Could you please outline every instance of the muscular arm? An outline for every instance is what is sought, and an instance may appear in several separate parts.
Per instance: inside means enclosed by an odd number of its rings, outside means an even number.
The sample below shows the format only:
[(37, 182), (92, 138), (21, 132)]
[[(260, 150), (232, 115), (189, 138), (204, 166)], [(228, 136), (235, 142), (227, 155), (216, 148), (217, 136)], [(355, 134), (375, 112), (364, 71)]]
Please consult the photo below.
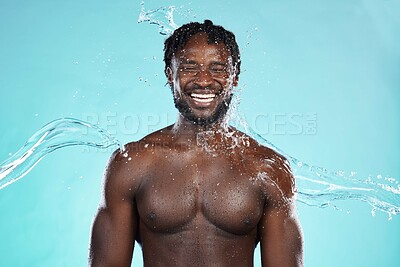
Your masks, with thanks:
[(259, 224), (258, 230), (261, 248), (262, 264), (263, 267), (294, 267), (303, 266), (303, 245), (302, 234), (295, 210), (294, 195), (294, 179), (284, 158), (281, 162), (277, 162), (277, 166), (274, 167), (274, 173), (268, 181), (268, 193), (263, 215)]
[(137, 213), (134, 201), (134, 193), (136, 189), (129, 174), (129, 166), (127, 158), (122, 156), (119, 152), (115, 152), (110, 160), (105, 173), (103, 200), (100, 206), (92, 227), (89, 261), (89, 266), (96, 267), (107, 267), (111, 266), (120, 267), (124, 266), (128, 267), (131, 263), (137, 227)]

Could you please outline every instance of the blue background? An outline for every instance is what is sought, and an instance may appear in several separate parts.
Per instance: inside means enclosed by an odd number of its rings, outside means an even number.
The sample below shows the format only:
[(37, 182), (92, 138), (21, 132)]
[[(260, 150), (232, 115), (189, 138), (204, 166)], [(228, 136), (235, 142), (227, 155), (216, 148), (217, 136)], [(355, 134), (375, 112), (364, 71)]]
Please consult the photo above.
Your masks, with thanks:
[[(360, 178), (379, 174), (400, 179), (400, 15), (400, 2), (392, 0), (302, 0), (232, 1), (146, 1), (145, 9), (173, 5), (177, 7), (174, 18), (177, 24), (208, 18), (234, 32), (242, 50), (243, 71), (240, 77), (241, 112), (253, 128), (289, 154), (305, 162), (335, 170), (357, 171)], [(72, 117), (97, 123), (124, 142), (135, 140), (174, 121), (176, 114), (163, 72), (162, 52), (164, 36), (158, 34), (157, 26), (137, 22), (141, 7), (139, 1), (116, 0), (56, 1), (43, 0), (29, 1), (16, 0), (10, 1), (0, 0), (0, 160), (5, 159), (18, 150), (31, 135), (49, 121), (63, 117)], [(45, 158), (22, 180), (0, 191), (0, 266), (86, 266), (91, 223), (98, 206), (102, 173), (111, 150), (101, 151), (79, 147), (70, 147), (57, 151)], [(350, 201), (339, 204), (343, 211), (315, 208), (299, 205), (298, 210), (305, 237), (305, 266), (400, 266), (400, 218), (395, 216), (390, 222), (383, 212), (371, 217), (371, 208), (366, 204)], [(136, 247), (133, 266), (141, 266), (140, 248)], [(307, 123), (311, 113), (316, 131), (307, 132)], [(260, 266), (258, 252), (255, 265)]]

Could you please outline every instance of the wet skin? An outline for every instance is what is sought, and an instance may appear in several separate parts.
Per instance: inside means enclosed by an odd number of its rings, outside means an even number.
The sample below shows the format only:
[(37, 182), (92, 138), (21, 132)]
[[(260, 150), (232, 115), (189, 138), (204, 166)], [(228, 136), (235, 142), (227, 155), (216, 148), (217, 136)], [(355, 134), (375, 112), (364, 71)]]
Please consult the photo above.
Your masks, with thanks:
[[(229, 89), (237, 83), (237, 79), (229, 78), (229, 70), (219, 72), (212, 69), (215, 62), (227, 63), (229, 56), (223, 44), (207, 44), (206, 34), (197, 34), (192, 37), (176, 57), (176, 70), (169, 70), (169, 80), (176, 98), (186, 104), (190, 114), (181, 113), (175, 124), (147, 136), (141, 140), (127, 144), (124, 151), (116, 151), (111, 157), (105, 173), (104, 197), (93, 225), (89, 261), (91, 266), (130, 266), (135, 240), (142, 246), (144, 266), (253, 266), (253, 255), (256, 243), (261, 245), (262, 266), (302, 266), (302, 237), (293, 204), (294, 179), (286, 160), (271, 149), (262, 146), (249, 137), (233, 128), (224, 127), (223, 115), (213, 123), (201, 125), (193, 123), (190, 118), (208, 118), (213, 116), (230, 95)], [(194, 93), (216, 94), (214, 98), (190, 97)], [(197, 70), (184, 68), (187, 62), (193, 63)]]

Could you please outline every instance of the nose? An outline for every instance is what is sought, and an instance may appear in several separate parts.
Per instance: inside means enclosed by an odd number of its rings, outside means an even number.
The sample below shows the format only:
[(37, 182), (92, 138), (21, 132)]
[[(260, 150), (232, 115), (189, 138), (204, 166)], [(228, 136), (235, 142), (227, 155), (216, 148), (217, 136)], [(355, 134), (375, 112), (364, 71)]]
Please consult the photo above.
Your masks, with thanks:
[(209, 70), (205, 69), (202, 69), (197, 72), (194, 83), (202, 87), (206, 87), (211, 85), (213, 80), (212, 77), (212, 75)]

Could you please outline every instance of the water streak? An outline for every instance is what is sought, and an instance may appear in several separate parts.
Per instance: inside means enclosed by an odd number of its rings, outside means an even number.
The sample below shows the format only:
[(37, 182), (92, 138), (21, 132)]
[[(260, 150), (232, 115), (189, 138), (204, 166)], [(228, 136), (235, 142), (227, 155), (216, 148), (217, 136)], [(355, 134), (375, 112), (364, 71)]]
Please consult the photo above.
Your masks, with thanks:
[(63, 119), (58, 119), (47, 124), (33, 135), (19, 151), (0, 164), (0, 189), (1, 189), (20, 179), (26, 175), (43, 157), (52, 152), (63, 147), (81, 145), (99, 148), (101, 149), (113, 146), (121, 147), (120, 143), (113, 137), (104, 130), (92, 124), (72, 118), (65, 118)]
[[(357, 178), (355, 172), (347, 174), (343, 171), (333, 172), (321, 167), (311, 165), (303, 162), (289, 155), (255, 132), (236, 114), (232, 123), (261, 144), (271, 148), (285, 156), (290, 163), (296, 179), (297, 189), (297, 201), (304, 204), (321, 208), (330, 207), (337, 207), (339, 201), (348, 200), (355, 200), (367, 203), (372, 207), (372, 215), (377, 210), (387, 213), (390, 219), (392, 215), (400, 214), (400, 184), (394, 177), (383, 177), (379, 175), (365, 179)], [(76, 119), (67, 118), (55, 120), (46, 125), (32, 136), (20, 150), (0, 165), (0, 190), (25, 176), (43, 157), (56, 150), (63, 147), (81, 145), (103, 149), (113, 146), (123, 149), (119, 141), (102, 129), (92, 124)]]
[(338, 202), (346, 200), (355, 200), (364, 202), (368, 204), (372, 207), (372, 215), (375, 215), (375, 211), (378, 210), (388, 214), (390, 220), (392, 216), (400, 214), (400, 184), (394, 177), (383, 177), (382, 175), (370, 176), (364, 179), (357, 177), (357, 173), (353, 171), (348, 173), (344, 171), (338, 171), (334, 172), (322, 167), (314, 166), (301, 161), (286, 153), (258, 134), (249, 127), (245, 130), (261, 144), (271, 148), (285, 156), (290, 163), (294, 175), (296, 180), (297, 194), (297, 201), (304, 204), (321, 208), (330, 207), (338, 208)]

